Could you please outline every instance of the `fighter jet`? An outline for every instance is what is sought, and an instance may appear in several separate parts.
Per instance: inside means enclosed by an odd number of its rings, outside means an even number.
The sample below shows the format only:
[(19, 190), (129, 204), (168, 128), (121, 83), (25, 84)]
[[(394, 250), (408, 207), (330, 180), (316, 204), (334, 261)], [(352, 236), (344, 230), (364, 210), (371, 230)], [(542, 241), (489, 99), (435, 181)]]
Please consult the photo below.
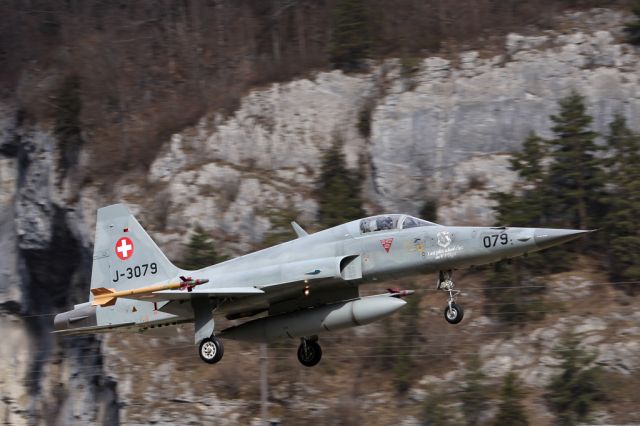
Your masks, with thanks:
[[(297, 239), (195, 271), (185, 271), (173, 265), (144, 230), (125, 205), (115, 204), (98, 210), (89, 301), (75, 306), (73, 310), (58, 314), (54, 320), (54, 332), (62, 335), (119, 331), (145, 332), (186, 323), (194, 323), (194, 341), (204, 362), (213, 364), (221, 360), (224, 352), (222, 338), (259, 342), (267, 342), (288, 338), (299, 338), (298, 359), (305, 366), (312, 367), (320, 361), (322, 354), (318, 334), (367, 324), (390, 315), (406, 305), (403, 297), (412, 294), (413, 290), (391, 290), (386, 293), (364, 297), (360, 295), (360, 286), (393, 278), (437, 272), (436, 288), (448, 294), (448, 301), (444, 309), (444, 320), (455, 325), (463, 319), (464, 310), (456, 300), (460, 293), (454, 286), (452, 271), (523, 255), (570, 241), (590, 231), (566, 229), (444, 226), (404, 214), (388, 214), (369, 217), (310, 234), (292, 221)], [(246, 321), (216, 332), (214, 317)]]

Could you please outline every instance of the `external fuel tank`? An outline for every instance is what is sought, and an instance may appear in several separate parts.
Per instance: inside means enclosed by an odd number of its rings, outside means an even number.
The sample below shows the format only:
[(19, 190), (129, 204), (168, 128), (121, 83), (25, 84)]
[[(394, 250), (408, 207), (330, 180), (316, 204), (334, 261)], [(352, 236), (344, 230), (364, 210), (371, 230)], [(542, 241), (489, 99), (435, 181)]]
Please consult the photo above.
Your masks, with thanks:
[(256, 342), (267, 342), (283, 338), (296, 338), (315, 335), (324, 332), (333, 331), (367, 324), (392, 314), (404, 306), (406, 302), (398, 298), (386, 294), (366, 297), (360, 299), (322, 306), (274, 316), (256, 319), (224, 330), (220, 333), (220, 337), (238, 340)]

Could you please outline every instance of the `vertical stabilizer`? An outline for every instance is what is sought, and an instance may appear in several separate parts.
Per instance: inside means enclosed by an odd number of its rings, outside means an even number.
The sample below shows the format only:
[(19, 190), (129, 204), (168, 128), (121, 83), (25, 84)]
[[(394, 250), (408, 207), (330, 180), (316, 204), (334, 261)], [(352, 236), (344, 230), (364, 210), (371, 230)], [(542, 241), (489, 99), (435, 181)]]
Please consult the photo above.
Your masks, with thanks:
[(175, 278), (178, 274), (179, 269), (170, 262), (146, 232), (124, 204), (115, 204), (98, 210), (91, 282), (91, 288), (109, 288), (117, 290), (125, 290), (144, 286)]

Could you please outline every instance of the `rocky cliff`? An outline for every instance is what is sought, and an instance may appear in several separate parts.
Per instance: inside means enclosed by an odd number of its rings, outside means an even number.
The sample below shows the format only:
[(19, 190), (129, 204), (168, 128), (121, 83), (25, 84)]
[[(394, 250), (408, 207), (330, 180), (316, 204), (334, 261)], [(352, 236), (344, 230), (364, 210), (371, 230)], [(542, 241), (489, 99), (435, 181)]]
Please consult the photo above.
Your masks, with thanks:
[(58, 165), (60, 151), (57, 142), (50, 132), (36, 125), (26, 125), (15, 111), (3, 106), (0, 112), (1, 141), (0, 184), (2, 188), (0, 211), (0, 317), (0, 327), (3, 343), (1, 348), (0, 383), (2, 390), (2, 419), (8, 424), (34, 423), (63, 424), (97, 423), (118, 424), (118, 407), (115, 383), (103, 373), (100, 341), (94, 337), (56, 339), (50, 334), (53, 313), (85, 300), (91, 271), (92, 241), (76, 197), (71, 194), (76, 185), (72, 176), (62, 178)]
[[(368, 211), (400, 211), (416, 214), (427, 197), (438, 198), (440, 223), (493, 224), (487, 192), (511, 188), (515, 178), (508, 168), (508, 157), (532, 131), (549, 137), (550, 117), (556, 110), (558, 100), (574, 89), (585, 95), (596, 132), (605, 132), (613, 114), (623, 112), (633, 128), (640, 119), (639, 52), (619, 41), (623, 14), (608, 9), (567, 14), (555, 30), (526, 35), (510, 34), (502, 46), (448, 56), (424, 58), (411, 68), (397, 59), (371, 65), (371, 72), (351, 75), (340, 72), (318, 72), (307, 78), (252, 90), (231, 116), (213, 111), (195, 125), (171, 136), (144, 177), (119, 171), (111, 177), (114, 193), (104, 192), (100, 183), (79, 182), (75, 170), (92, 166), (90, 158), (82, 152), (69, 173), (60, 173), (61, 148), (45, 123), (26, 123), (9, 103), (0, 107), (0, 310), (3, 341), (0, 380), (3, 395), (1, 416), (9, 423), (119, 423), (118, 400), (131, 401), (134, 379), (121, 372), (105, 373), (100, 339), (92, 337), (57, 340), (49, 334), (52, 314), (86, 299), (90, 269), (95, 208), (116, 200), (128, 202), (170, 257), (177, 257), (195, 221), (211, 232), (229, 253), (243, 253), (256, 245), (270, 226), (270, 210), (291, 206), (298, 210), (302, 221), (313, 223), (317, 207), (313, 192), (323, 151), (338, 139), (343, 142), (349, 165), (366, 167), (365, 195)], [(483, 353), (499, 353), (523, 342), (495, 340), (482, 347)], [(580, 327), (580, 320), (569, 318), (556, 327)], [(541, 384), (540, 372), (526, 376), (527, 384)], [(487, 361), (487, 372), (504, 365), (504, 360)], [(636, 345), (620, 351), (628, 356), (639, 353)], [(115, 375), (129, 385), (124, 389), (116, 388)], [(512, 350), (510, 362), (524, 362)]]
[[(311, 78), (271, 86), (248, 94), (232, 117), (213, 114), (202, 119), (196, 126), (174, 136), (152, 165), (147, 182), (158, 186), (169, 206), (165, 223), (167, 239), (180, 239), (186, 229), (185, 216), (219, 233), (239, 236), (241, 251), (258, 241), (269, 225), (267, 211), (291, 203), (301, 212), (303, 220), (312, 221), (316, 206), (312, 193), (323, 150), (337, 139), (344, 141), (348, 162), (354, 167), (363, 162), (367, 167), (366, 197), (370, 210), (418, 212), (426, 197), (437, 197), (441, 207), (439, 220), (445, 223), (493, 223), (485, 191), (508, 189), (513, 181), (505, 154), (517, 150), (530, 131), (545, 137), (550, 136), (550, 115), (557, 111), (558, 100), (574, 89), (584, 95), (597, 132), (605, 134), (614, 113), (623, 113), (634, 127), (640, 116), (640, 92), (638, 88), (638, 54), (632, 47), (618, 42), (621, 31), (610, 23), (623, 21), (621, 13), (605, 10), (567, 15), (566, 24), (590, 27), (589, 32), (576, 29), (535, 36), (508, 35), (503, 53), (487, 57), (487, 52), (469, 51), (452, 58), (428, 57), (407, 72), (399, 60), (389, 60), (374, 67), (369, 74), (346, 75), (338, 71), (318, 73)], [(121, 193), (125, 198), (141, 191), (129, 187)], [(363, 126), (370, 126), (370, 132), (362, 131)]]

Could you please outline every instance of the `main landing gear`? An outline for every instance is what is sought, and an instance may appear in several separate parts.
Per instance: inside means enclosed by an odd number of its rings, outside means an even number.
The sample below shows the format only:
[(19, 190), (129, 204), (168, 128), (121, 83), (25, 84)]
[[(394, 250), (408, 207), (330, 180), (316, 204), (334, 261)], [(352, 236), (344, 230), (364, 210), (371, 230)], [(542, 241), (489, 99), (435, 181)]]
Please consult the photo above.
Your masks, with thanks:
[(461, 306), (455, 303), (455, 299), (460, 293), (460, 291), (454, 289), (454, 283), (452, 277), (453, 274), (451, 270), (440, 271), (437, 285), (437, 289), (445, 291), (449, 293), (448, 303), (444, 311), (444, 316), (447, 322), (451, 324), (456, 324), (463, 320), (464, 312)]
[(322, 355), (322, 351), (320, 346), (318, 342), (317, 343), (318, 337), (316, 336), (312, 336), (308, 338), (301, 338), (301, 343), (298, 349), (297, 354), (299, 360), (301, 364), (307, 367), (312, 367), (319, 363), (321, 359)]
[(216, 363), (222, 359), (224, 352), (224, 347), (222, 341), (213, 336), (202, 340), (199, 346), (199, 353), (200, 357), (203, 361), (207, 363), (212, 364)]

